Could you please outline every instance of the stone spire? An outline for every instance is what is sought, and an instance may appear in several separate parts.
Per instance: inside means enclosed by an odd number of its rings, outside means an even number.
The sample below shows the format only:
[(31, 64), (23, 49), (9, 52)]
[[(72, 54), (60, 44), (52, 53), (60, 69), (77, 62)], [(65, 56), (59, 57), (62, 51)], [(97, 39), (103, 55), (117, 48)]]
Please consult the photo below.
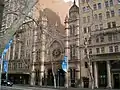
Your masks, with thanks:
[(68, 15), (66, 15), (65, 19), (65, 23), (69, 22), (68, 21)]
[(76, 5), (76, 1), (74, 0), (74, 5)]

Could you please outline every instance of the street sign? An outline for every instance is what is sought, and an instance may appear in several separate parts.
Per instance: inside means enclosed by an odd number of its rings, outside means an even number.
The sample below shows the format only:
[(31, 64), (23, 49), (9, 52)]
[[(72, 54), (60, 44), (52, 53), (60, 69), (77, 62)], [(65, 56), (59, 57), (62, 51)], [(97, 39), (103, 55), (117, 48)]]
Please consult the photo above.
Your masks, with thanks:
[(62, 62), (62, 68), (66, 73), (68, 70), (68, 61), (67, 56), (64, 56), (64, 58)]

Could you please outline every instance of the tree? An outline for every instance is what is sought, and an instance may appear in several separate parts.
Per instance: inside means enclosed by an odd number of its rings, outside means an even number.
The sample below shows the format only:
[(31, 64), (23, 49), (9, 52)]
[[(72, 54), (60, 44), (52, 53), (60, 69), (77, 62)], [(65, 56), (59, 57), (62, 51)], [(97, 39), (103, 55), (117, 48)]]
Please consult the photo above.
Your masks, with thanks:
[[(2, 45), (0, 45), (1, 46), (0, 49), (0, 54), (1, 54), (4, 48), (5, 44), (7, 44), (7, 43), (12, 37), (16, 31), (16, 30), (20, 29), (19, 28), (23, 23), (23, 22), (31, 11), (37, 2), (39, 0), (18, 0), (20, 1), (16, 0), (11, 0), (11, 2), (8, 1), (10, 0), (4, 0), (4, 9), (3, 16), (6, 16), (4, 17), (11, 15), (13, 15), (14, 19), (13, 17), (13, 21), (8, 28), (3, 30), (3, 31), (0, 32), (4, 34), (3, 35), (0, 39), (0, 43), (2, 43)], [(9, 3), (13, 5), (11, 6), (15, 5), (14, 8), (12, 7), (5, 6)], [(3, 42), (4, 40), (4, 44)]]

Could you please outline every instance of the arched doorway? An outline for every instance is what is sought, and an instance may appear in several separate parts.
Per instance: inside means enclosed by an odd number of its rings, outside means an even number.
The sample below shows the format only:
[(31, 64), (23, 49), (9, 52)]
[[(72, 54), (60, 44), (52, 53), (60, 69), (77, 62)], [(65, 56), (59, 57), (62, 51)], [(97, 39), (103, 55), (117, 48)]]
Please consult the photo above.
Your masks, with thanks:
[[(65, 80), (65, 73), (62, 69), (58, 69), (56, 73), (55, 72), (56, 84), (58, 86), (64, 86)], [(47, 85), (50, 86), (54, 86), (54, 79), (52, 71), (52, 69), (48, 69), (47, 80)]]
[(48, 70), (47, 74), (48, 72), (47, 77), (47, 85), (49, 86), (53, 86), (54, 84), (54, 78), (52, 73), (52, 69), (48, 69)]
[(65, 80), (65, 73), (62, 69), (58, 69), (57, 73), (57, 77), (56, 82), (57, 80), (57, 86), (64, 86)]

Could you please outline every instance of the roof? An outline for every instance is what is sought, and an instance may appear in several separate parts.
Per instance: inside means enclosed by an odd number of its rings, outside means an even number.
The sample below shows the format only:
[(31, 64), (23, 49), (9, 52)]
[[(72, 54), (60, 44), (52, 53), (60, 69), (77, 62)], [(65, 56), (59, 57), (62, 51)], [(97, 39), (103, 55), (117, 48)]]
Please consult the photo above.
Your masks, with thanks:
[(72, 7), (70, 8), (69, 13), (75, 12), (79, 12), (79, 7), (76, 5), (75, 0), (74, 1), (74, 3)]

